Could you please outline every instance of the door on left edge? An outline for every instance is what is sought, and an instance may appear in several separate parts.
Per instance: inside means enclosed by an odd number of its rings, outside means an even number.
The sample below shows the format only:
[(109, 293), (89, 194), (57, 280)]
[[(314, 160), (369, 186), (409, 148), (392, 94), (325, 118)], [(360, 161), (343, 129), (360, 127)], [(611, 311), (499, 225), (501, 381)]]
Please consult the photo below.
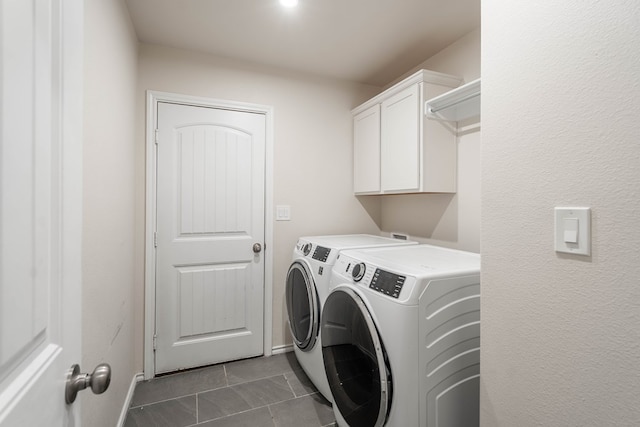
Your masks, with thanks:
[(0, 4), (0, 309), (0, 426), (79, 426), (78, 406), (65, 404), (65, 382), (69, 367), (80, 360), (81, 194), (82, 6), (81, 0), (3, 0)]

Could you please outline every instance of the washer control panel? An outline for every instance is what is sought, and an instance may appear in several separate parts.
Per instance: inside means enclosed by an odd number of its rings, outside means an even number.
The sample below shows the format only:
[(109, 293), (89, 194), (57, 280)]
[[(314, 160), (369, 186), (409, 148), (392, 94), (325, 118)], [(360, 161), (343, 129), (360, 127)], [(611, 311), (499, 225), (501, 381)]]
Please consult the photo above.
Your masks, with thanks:
[(328, 258), (331, 251), (331, 249), (320, 246), (317, 246), (312, 256), (313, 259), (316, 260), (323, 262), (326, 262)]
[(398, 298), (407, 277), (385, 271), (377, 268), (373, 276), (369, 288), (377, 291), (394, 298)]

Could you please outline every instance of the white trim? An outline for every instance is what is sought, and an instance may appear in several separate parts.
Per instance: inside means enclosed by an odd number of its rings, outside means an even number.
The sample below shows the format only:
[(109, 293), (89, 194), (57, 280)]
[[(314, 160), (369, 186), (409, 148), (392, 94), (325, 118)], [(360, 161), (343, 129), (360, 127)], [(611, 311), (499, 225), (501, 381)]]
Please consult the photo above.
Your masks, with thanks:
[(119, 427), (123, 427), (126, 420), (127, 414), (134, 394), (137, 383), (138, 383), (144, 380), (144, 373), (138, 373), (133, 376), (129, 389), (122, 407), (119, 419), (116, 425)]
[(187, 105), (220, 108), (264, 114), (266, 119), (265, 174), (265, 243), (264, 312), (263, 326), (264, 330), (263, 351), (265, 356), (272, 355), (272, 327), (273, 247), (273, 114), (273, 107), (269, 106), (178, 94), (148, 90), (147, 95), (146, 134), (146, 200), (145, 233), (145, 298), (144, 355), (144, 379), (152, 379), (155, 375), (155, 363), (153, 351), (153, 338), (155, 330), (155, 247), (153, 243), (153, 235), (156, 228), (156, 155), (155, 132), (157, 125), (157, 102), (167, 102)]
[(274, 112), (272, 107), (265, 107), (266, 123), (265, 179), (265, 248), (264, 252), (265, 256), (265, 266), (264, 287), (263, 334), (264, 356), (270, 356), (272, 352), (273, 310), (273, 256), (274, 252), (273, 225), (274, 221), (273, 214), (274, 210), (273, 199), (273, 187), (274, 143), (273, 139), (274, 131)]
[(286, 345), (281, 345), (273, 347), (272, 351), (272, 355), (280, 354), (284, 354), (293, 351), (293, 344), (284, 344)]
[(409, 87), (423, 82), (450, 87), (453, 88), (457, 87), (462, 83), (462, 79), (456, 76), (423, 69), (418, 71), (402, 80), (364, 103), (351, 110), (352, 115), (356, 115), (372, 106), (381, 102)]

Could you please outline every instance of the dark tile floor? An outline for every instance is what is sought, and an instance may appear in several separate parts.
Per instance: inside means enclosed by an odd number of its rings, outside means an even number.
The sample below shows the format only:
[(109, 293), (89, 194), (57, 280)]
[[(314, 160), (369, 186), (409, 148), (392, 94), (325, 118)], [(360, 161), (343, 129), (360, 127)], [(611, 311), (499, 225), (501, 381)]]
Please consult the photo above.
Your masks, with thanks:
[(267, 357), (262, 357), (226, 363), (164, 376), (137, 384), (124, 427), (148, 427), (152, 426), (183, 427), (191, 426), (214, 427), (230, 426), (265, 427), (289, 427), (334, 426), (334, 416), (331, 406), (318, 392), (306, 376), (297, 362), (293, 352)]

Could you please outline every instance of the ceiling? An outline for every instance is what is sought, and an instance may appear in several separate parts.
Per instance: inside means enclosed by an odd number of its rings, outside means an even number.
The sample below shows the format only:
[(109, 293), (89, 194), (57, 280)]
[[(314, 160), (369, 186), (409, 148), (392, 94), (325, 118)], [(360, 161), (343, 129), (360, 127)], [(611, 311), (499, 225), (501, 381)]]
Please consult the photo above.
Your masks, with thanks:
[(379, 86), (384, 86), (464, 35), (480, 26), (480, 0), (299, 0), (299, 6), (290, 9), (282, 7), (277, 0), (126, 0), (139, 40), (144, 43), (156, 44), (210, 53), (219, 56), (263, 65)]

